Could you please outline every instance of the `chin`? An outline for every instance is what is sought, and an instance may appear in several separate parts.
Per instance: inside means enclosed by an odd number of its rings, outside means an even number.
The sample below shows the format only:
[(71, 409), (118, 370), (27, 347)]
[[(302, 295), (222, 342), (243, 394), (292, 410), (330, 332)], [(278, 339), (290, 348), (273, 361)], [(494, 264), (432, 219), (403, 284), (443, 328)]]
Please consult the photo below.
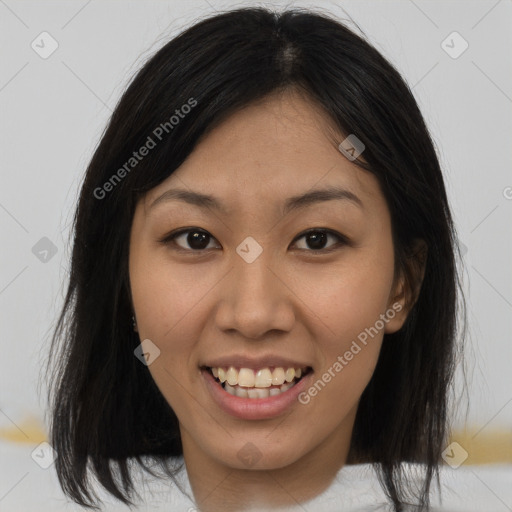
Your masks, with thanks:
[(234, 469), (243, 470), (264, 470), (268, 471), (281, 469), (292, 465), (298, 462), (305, 455), (301, 452), (298, 452), (296, 448), (297, 444), (290, 441), (285, 446), (281, 443), (269, 443), (268, 440), (260, 443), (243, 439), (237, 442), (238, 450), (230, 451), (228, 457), (225, 449), (212, 456), (221, 464)]

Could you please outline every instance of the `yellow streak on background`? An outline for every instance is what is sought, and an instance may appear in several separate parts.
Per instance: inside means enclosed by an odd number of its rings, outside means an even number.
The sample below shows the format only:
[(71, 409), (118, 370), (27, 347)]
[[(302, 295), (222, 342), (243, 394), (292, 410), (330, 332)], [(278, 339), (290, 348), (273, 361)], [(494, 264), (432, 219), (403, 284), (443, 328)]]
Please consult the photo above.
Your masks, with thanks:
[[(450, 439), (449, 443), (456, 441), (467, 451), (469, 455), (463, 465), (472, 465), (502, 463), (512, 463), (512, 429), (507, 431), (506, 429), (496, 430), (487, 429), (479, 433), (475, 430), (465, 430), (454, 431)], [(0, 428), (0, 439), (9, 441), (15, 443), (38, 444), (44, 441), (48, 441), (48, 437), (44, 426), (37, 417), (28, 417), (23, 421), (18, 423), (19, 429), (15, 426), (4, 428)]]

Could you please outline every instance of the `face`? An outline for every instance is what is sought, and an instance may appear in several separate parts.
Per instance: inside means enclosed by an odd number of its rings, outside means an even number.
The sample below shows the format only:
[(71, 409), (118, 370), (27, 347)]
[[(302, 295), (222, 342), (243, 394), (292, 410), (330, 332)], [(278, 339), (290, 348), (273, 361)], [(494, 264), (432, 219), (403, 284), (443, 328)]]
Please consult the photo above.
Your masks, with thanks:
[[(390, 214), (376, 178), (347, 159), (330, 140), (328, 121), (315, 105), (292, 92), (243, 108), (209, 133), (180, 167), (171, 176), (147, 194), (136, 207), (131, 233), (129, 267), (131, 289), (140, 340), (151, 340), (149, 351), (156, 355), (147, 368), (179, 419), (185, 459), (199, 458), (229, 468), (273, 469), (286, 467), (307, 459), (313, 460), (347, 452), (359, 399), (375, 369), (384, 333), (396, 332), (405, 320), (400, 281), (395, 278)], [(193, 201), (170, 191), (179, 190), (209, 195), (213, 200)], [(292, 198), (328, 189), (342, 190), (336, 195), (319, 194), (292, 202)]]

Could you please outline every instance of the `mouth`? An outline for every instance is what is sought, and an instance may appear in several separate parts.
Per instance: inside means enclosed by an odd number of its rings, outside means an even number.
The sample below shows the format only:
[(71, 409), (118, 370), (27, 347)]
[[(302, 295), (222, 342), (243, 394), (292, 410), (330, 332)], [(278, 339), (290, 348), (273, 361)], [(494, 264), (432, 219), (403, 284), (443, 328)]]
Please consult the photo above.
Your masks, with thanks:
[(207, 371), (212, 377), (216, 384), (229, 394), (240, 398), (259, 399), (263, 399), (280, 395), (287, 392), (305, 377), (311, 373), (312, 368), (308, 366), (302, 367), (282, 367), (278, 366), (274, 367), (266, 367), (255, 369), (244, 367), (238, 368), (233, 366), (225, 367), (214, 367), (206, 366), (201, 369)]

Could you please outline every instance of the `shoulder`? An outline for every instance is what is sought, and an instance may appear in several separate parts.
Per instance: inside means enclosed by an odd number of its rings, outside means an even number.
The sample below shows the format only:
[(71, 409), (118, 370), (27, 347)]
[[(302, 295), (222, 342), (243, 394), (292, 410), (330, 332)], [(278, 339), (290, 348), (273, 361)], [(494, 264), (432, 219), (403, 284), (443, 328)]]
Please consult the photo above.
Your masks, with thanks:
[(102, 504), (101, 512), (113, 512), (147, 510), (154, 512), (173, 510), (180, 510), (184, 512), (195, 510), (193, 495), (189, 482), (183, 457), (171, 457), (167, 459), (167, 467), (173, 471), (174, 479), (170, 478), (152, 457), (141, 457), (143, 464), (155, 474), (154, 477), (140, 465), (136, 459), (128, 459), (128, 465), (136, 494), (132, 498), (135, 508), (126, 507), (96, 482), (94, 489)]
[[(443, 465), (439, 467), (439, 478), (440, 488), (433, 477), (430, 491), (431, 503), (430, 512), (498, 512), (506, 502), (512, 503), (512, 464), (485, 466), (462, 466), (456, 469)], [(378, 465), (369, 464), (345, 465), (325, 492), (308, 503), (312, 510), (320, 512), (342, 511), (351, 512), (392, 512), (393, 509), (380, 483), (377, 475)], [(403, 477), (417, 488), (421, 487), (427, 468), (425, 464), (402, 463)], [(404, 512), (415, 512), (417, 507), (404, 508)]]

